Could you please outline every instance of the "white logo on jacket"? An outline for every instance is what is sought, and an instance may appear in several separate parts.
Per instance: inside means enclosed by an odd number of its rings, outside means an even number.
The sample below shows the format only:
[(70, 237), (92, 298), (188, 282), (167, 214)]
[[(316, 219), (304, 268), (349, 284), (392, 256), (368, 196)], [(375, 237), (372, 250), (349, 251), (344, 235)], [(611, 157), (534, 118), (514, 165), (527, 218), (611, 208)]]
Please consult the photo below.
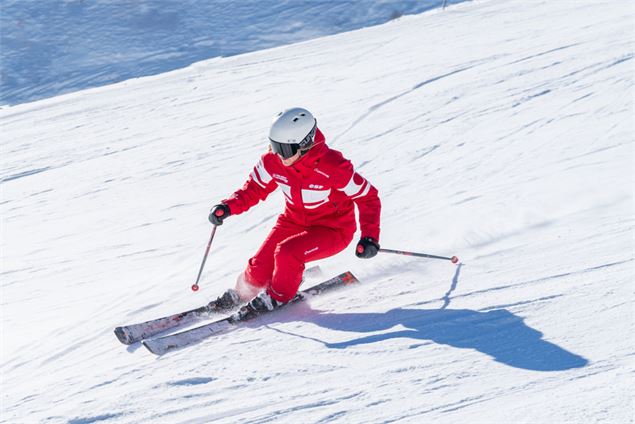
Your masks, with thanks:
[(285, 183), (288, 183), (288, 181), (287, 177), (281, 175), (276, 173), (274, 173), (273, 176), (274, 179), (281, 181)]
[(315, 247), (311, 249), (304, 252), (305, 256), (318, 250), (319, 248), (320, 247)]
[(316, 168), (314, 170), (315, 172), (320, 174), (328, 178), (330, 178), (330, 175), (327, 174), (320, 170)]

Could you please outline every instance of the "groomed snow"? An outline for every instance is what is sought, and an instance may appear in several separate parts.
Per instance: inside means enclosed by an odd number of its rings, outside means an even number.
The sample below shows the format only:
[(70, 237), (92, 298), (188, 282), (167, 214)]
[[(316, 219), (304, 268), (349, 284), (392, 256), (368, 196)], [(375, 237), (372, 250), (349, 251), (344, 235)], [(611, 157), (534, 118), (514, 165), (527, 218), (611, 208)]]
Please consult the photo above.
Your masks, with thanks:
[[(197, 63), (185, 69), (0, 110), (2, 251), (1, 287), (2, 341), (0, 422), (88, 423), (315, 422), (633, 423), (633, 290), (634, 218), (633, 7), (628, 1), (491, 1), (483, 0), (399, 19), (383, 25), (249, 54)], [(358, 288), (319, 297), (207, 342), (158, 358), (138, 345), (125, 347), (113, 336), (112, 328), (199, 306), (229, 287), (272, 225), (284, 202), (278, 193), (245, 215), (230, 218), (216, 234), (199, 293), (190, 292), (211, 229), (206, 216), (210, 206), (241, 186), (266, 145), (266, 130), (276, 110), (298, 104), (313, 110), (332, 147), (342, 150), (379, 189), (383, 202), (381, 246), (461, 257), (462, 265), (383, 254), (367, 262), (355, 258), (352, 248), (319, 264), (327, 278), (349, 268), (364, 283)]]

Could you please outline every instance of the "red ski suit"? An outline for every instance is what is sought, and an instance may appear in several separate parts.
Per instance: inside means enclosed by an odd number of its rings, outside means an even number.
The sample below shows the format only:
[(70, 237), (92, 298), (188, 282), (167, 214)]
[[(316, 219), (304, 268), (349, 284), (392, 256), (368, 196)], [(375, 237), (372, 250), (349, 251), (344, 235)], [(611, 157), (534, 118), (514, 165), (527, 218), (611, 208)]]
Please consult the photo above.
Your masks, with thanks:
[(317, 129), (313, 147), (291, 166), (285, 166), (277, 155), (271, 152), (265, 153), (253, 170), (247, 182), (229, 198), (222, 201), (229, 207), (231, 215), (237, 215), (246, 211), (280, 187), (286, 201), (285, 211), (279, 216), (275, 225), (258, 251), (250, 260), (242, 277), (253, 288), (266, 288), (270, 296), (278, 301), (285, 302), (293, 298), (298, 290), (306, 263), (332, 256), (346, 248), (352, 240), (357, 227), (355, 218), (354, 203), (358, 208), (362, 237), (371, 237), (378, 241), (381, 205), (377, 190), (354, 170), (352, 163), (339, 152), (328, 147), (323, 134)]

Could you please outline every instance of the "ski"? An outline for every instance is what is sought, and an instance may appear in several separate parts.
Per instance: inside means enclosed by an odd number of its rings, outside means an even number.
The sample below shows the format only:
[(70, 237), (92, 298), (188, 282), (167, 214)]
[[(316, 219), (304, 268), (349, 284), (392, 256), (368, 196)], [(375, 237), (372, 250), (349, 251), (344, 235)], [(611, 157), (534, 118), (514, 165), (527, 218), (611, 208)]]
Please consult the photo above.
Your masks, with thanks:
[[(237, 327), (240, 323), (252, 320), (263, 313), (253, 314), (247, 311), (247, 307), (243, 307), (242, 309), (233, 315), (217, 321), (191, 329), (162, 337), (145, 340), (143, 342), (144, 346), (151, 352), (157, 355), (162, 355), (170, 351), (188, 346), (200, 342), (209, 337), (227, 332)], [(321, 293), (341, 287), (359, 282), (355, 276), (349, 271), (300, 292), (289, 302), (274, 310), (275, 311), (281, 309), (290, 304), (301, 301)]]
[(115, 328), (114, 333), (121, 343), (128, 345), (156, 335), (176, 327), (189, 324), (208, 318), (211, 314), (221, 312), (216, 306), (216, 301), (212, 301), (206, 305), (187, 311), (168, 316), (155, 319), (140, 323), (117, 327)]
[[(155, 319), (140, 323), (116, 327), (114, 332), (119, 341), (124, 344), (129, 345), (178, 327), (188, 325), (209, 318), (211, 315), (230, 311), (219, 308), (216, 304), (217, 300), (214, 300), (203, 306), (187, 311)], [(309, 278), (320, 276), (322, 272), (318, 264), (305, 270), (304, 277)]]

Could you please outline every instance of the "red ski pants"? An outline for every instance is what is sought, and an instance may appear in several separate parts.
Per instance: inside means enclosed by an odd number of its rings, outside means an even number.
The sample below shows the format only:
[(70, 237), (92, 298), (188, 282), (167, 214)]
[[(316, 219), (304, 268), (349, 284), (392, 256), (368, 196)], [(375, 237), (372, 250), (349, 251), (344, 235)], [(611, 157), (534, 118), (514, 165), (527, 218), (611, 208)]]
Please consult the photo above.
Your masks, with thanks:
[(265, 287), (270, 296), (280, 302), (286, 302), (292, 299), (299, 289), (306, 263), (333, 256), (346, 248), (353, 239), (354, 229), (337, 229), (320, 226), (307, 227), (298, 225), (280, 217), (254, 257), (248, 261), (248, 265), (244, 273), (244, 278), (248, 284), (260, 290)]

